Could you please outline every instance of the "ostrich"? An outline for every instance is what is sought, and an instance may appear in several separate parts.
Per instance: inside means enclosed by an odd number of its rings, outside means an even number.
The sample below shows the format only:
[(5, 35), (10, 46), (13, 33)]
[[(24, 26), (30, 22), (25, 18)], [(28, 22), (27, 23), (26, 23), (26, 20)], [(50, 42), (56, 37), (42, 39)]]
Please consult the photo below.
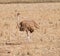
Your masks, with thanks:
[[(39, 25), (33, 20), (22, 20), (22, 21), (18, 23), (17, 21), (17, 24), (20, 31), (26, 31), (27, 37), (29, 40), (31, 38), (30, 34), (33, 33), (35, 29), (39, 29)], [(17, 13), (18, 21), (19, 19), (19, 17), (20, 13)]]

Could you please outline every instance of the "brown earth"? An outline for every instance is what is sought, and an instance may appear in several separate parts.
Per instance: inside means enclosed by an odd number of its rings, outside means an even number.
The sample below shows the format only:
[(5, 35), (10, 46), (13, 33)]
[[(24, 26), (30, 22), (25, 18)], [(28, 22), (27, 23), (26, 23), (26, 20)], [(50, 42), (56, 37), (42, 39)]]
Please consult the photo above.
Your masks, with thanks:
[[(32, 3), (34, 4), (0, 4), (0, 56), (60, 56), (60, 3), (34, 3), (36, 4)], [(40, 28), (41, 29), (37, 29), (34, 31), (35, 32), (31, 34), (31, 39), (29, 42), (26, 35), (26, 32), (20, 32), (18, 28), (17, 27), (17, 18), (16, 14), (19, 12), (20, 14), (20, 18), (19, 22), (20, 21), (24, 19), (32, 19), (34, 20), (39, 24)]]

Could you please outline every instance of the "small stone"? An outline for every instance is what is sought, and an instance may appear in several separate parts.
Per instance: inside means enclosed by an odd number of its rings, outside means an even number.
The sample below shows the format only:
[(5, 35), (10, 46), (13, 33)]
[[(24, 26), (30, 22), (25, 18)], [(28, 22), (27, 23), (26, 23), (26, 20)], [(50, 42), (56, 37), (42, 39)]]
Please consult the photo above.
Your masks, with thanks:
[(30, 55), (29, 51), (28, 53), (27, 51), (27, 55)]
[(8, 53), (10, 53), (9, 50)]
[(49, 22), (49, 24), (53, 24), (53, 22)]

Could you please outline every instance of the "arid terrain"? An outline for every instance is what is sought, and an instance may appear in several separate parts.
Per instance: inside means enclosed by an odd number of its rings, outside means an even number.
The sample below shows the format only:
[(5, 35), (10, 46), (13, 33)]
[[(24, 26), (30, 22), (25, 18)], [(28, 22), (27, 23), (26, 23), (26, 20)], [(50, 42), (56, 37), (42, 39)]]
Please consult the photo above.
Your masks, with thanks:
[[(30, 3), (28, 4), (22, 3), (18, 4), (0, 4), (0, 56), (60, 56), (60, 3)], [(18, 11), (20, 14), (19, 18), (20, 18), (18, 22), (20, 22), (22, 20), (27, 19), (36, 21), (37, 23), (40, 27), (39, 29), (35, 29), (35, 31), (31, 34), (31, 38), (29, 42), (26, 35), (26, 34), (25, 30), (24, 32), (19, 31), (19, 28), (17, 26), (17, 15)]]

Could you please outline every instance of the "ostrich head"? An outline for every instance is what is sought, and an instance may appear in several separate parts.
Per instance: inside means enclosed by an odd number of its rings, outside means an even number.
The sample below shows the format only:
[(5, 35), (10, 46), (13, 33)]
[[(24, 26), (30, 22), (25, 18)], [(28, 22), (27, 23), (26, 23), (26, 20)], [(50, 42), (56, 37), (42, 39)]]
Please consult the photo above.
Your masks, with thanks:
[(21, 13), (17, 13), (17, 16), (21, 15), (19, 14)]

